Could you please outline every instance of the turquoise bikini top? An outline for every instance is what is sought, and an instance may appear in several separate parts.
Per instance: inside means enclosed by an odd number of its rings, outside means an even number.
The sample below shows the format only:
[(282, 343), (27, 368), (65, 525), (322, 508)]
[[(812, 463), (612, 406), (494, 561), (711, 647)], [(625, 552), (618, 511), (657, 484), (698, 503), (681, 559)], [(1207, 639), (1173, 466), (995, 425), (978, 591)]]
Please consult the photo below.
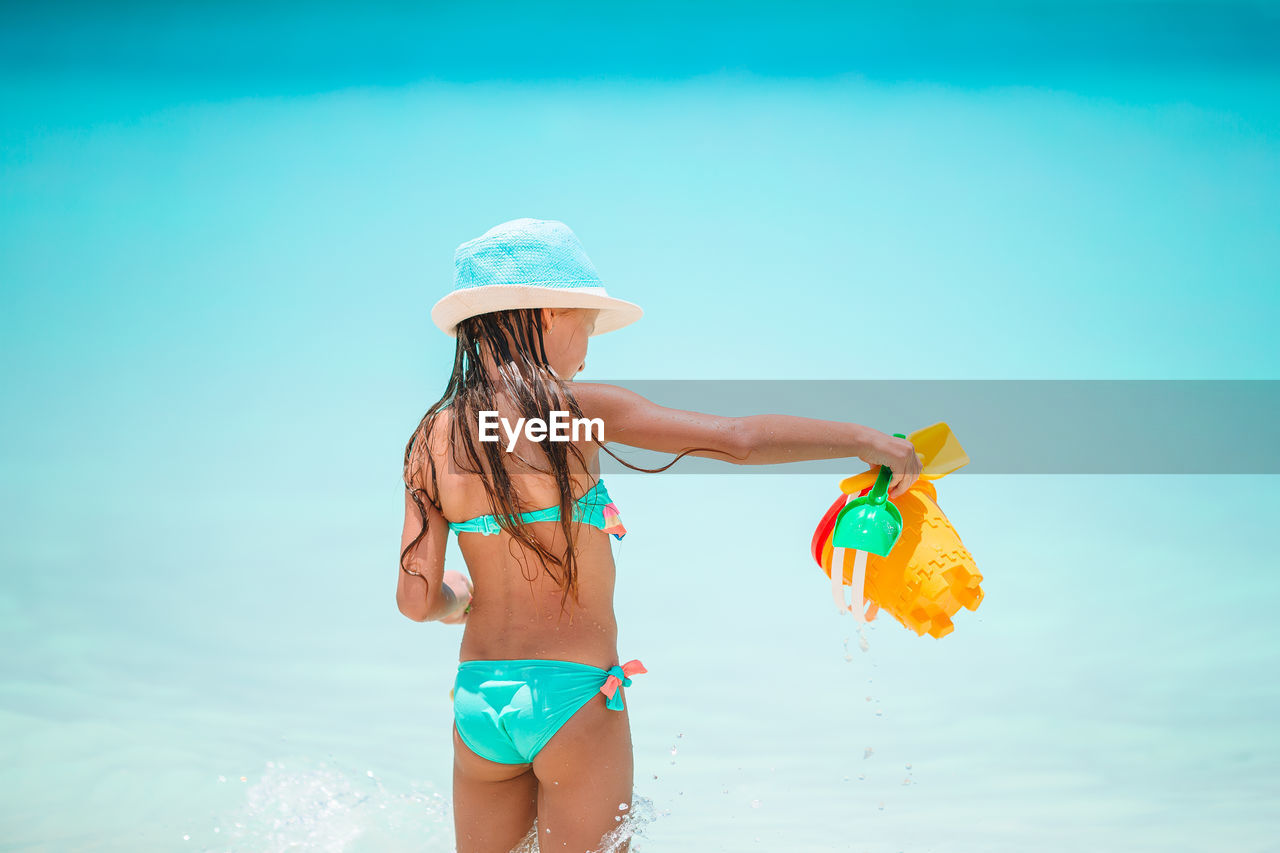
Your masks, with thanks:
[[(612, 501), (601, 478), (592, 488), (574, 503), (574, 517), (576, 521), (591, 524), (620, 540), (626, 533), (616, 506)], [(501, 531), (496, 515), (483, 515), (461, 522), (449, 523), (449, 528), (456, 532), (478, 532), (484, 535), (494, 535)], [(525, 522), (560, 520), (560, 506), (553, 506), (547, 508), (524, 513), (518, 517)]]

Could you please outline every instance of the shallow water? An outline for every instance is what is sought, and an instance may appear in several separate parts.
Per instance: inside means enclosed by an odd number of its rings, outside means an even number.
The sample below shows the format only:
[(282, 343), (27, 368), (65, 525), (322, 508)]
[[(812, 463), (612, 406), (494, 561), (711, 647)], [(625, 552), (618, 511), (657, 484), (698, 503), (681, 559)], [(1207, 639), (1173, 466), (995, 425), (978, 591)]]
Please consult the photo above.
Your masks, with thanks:
[[(635, 745), (637, 811), (648, 815), (633, 849), (958, 850), (1073, 850), (1123, 841), (1128, 850), (1194, 850), (1228, 839), (1235, 849), (1263, 850), (1274, 833), (1280, 692), (1267, 674), (1280, 656), (1266, 612), (1280, 600), (1267, 543), (1280, 498), (1270, 478), (1120, 478), (1100, 500), (1087, 479), (956, 476), (940, 483), (940, 500), (985, 574), (986, 598), (977, 612), (960, 611), (955, 632), (940, 641), (915, 635), (883, 616), (861, 629), (830, 602), (828, 581), (806, 554), (807, 536), (836, 485), (822, 478), (614, 476), (610, 486), (631, 531), (618, 545), (620, 653), (649, 667), (627, 692)], [(6, 589), (4, 715), (5, 836), (11, 848), (132, 849), (185, 845), (206, 850), (450, 850), (451, 846), (449, 703), (458, 632), (398, 619), (388, 591), (346, 569), (362, 561), (339, 553), (322, 592), (297, 596), (294, 574), (236, 560), (222, 567), (223, 582), (177, 607), (146, 572), (92, 573), (72, 587), (32, 553), (24, 586)], [(705, 541), (706, 533), (673, 527), (668, 519), (717, 501), (777, 504), (773, 533)], [(1176, 526), (1186, 495), (1215, 482), (1230, 486), (1231, 503), (1215, 510), (1236, 534), (1220, 548), (1196, 550)], [(1146, 512), (1086, 543), (1055, 534), (1056, 520), (1088, 496), (1118, 517), (1140, 505)], [(671, 601), (672, 583), (688, 591)]]

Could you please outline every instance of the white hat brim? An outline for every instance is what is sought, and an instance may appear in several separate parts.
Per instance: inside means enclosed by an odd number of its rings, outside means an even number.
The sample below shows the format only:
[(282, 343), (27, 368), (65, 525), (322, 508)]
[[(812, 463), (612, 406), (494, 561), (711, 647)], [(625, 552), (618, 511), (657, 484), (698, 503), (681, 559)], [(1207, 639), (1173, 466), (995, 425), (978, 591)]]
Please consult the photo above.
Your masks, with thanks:
[(456, 337), (456, 325), (464, 319), (488, 312), (513, 309), (551, 307), (570, 307), (600, 309), (592, 336), (619, 329), (641, 318), (643, 310), (636, 304), (608, 295), (604, 287), (563, 288), (521, 284), (517, 285), (491, 285), (455, 290), (442, 297), (432, 308), (431, 317), (434, 323), (449, 336)]

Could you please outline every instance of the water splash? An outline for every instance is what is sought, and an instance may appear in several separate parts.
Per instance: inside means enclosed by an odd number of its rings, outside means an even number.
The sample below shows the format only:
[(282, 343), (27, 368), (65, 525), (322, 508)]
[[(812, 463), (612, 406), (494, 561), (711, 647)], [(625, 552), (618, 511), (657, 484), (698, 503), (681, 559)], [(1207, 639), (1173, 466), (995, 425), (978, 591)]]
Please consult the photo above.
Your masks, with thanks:
[[(199, 848), (260, 853), (303, 849), (332, 853), (403, 850), (454, 851), (452, 799), (432, 790), (432, 783), (410, 784), (410, 791), (396, 791), (373, 771), (344, 768), (337, 762), (298, 758), (285, 761), (268, 761), (260, 779), (247, 788), (243, 805), (237, 811), (217, 817), (209, 837), (189, 839), (213, 846)], [(617, 825), (602, 838), (598, 853), (616, 853), (626, 841), (642, 838), (644, 829), (659, 816), (651, 800), (634, 793), (630, 807), (621, 809)], [(512, 853), (539, 853), (537, 820)]]
[(340, 767), (335, 763), (302, 758), (285, 761), (269, 761), (260, 779), (247, 788), (243, 807), (217, 820), (214, 830), (219, 848), (248, 851), (280, 851), (302, 849), (339, 853), (348, 849), (359, 839), (361, 849), (397, 849), (413, 838), (415, 849), (452, 850), (453, 821), (450, 800), (433, 791), (392, 791), (372, 770), (356, 771)]
[[(636, 842), (643, 837), (644, 830), (659, 816), (651, 800), (633, 792), (632, 803), (628, 809), (624, 803), (619, 805), (619, 810), (625, 813), (614, 829), (602, 837), (600, 846), (591, 853), (617, 853), (629, 841), (633, 842), (630, 849), (634, 853), (639, 853), (642, 849)], [(534, 823), (524, 838), (512, 849), (511, 853), (540, 853), (539, 841), (540, 831), (536, 817)]]

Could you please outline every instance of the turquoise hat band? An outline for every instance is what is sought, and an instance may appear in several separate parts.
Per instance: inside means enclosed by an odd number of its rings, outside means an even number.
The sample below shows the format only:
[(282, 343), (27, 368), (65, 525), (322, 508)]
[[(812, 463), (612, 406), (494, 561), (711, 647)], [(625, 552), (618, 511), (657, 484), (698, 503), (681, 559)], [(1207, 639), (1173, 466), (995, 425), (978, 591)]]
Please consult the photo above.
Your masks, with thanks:
[(615, 330), (638, 320), (644, 312), (638, 305), (610, 296), (575, 234), (560, 221), (523, 218), (500, 224), (481, 235), (456, 247), (454, 289), (433, 306), (431, 318), (445, 333), (455, 337), (457, 323), (472, 316), (499, 310), (547, 307), (578, 307), (599, 310), (593, 335)]

